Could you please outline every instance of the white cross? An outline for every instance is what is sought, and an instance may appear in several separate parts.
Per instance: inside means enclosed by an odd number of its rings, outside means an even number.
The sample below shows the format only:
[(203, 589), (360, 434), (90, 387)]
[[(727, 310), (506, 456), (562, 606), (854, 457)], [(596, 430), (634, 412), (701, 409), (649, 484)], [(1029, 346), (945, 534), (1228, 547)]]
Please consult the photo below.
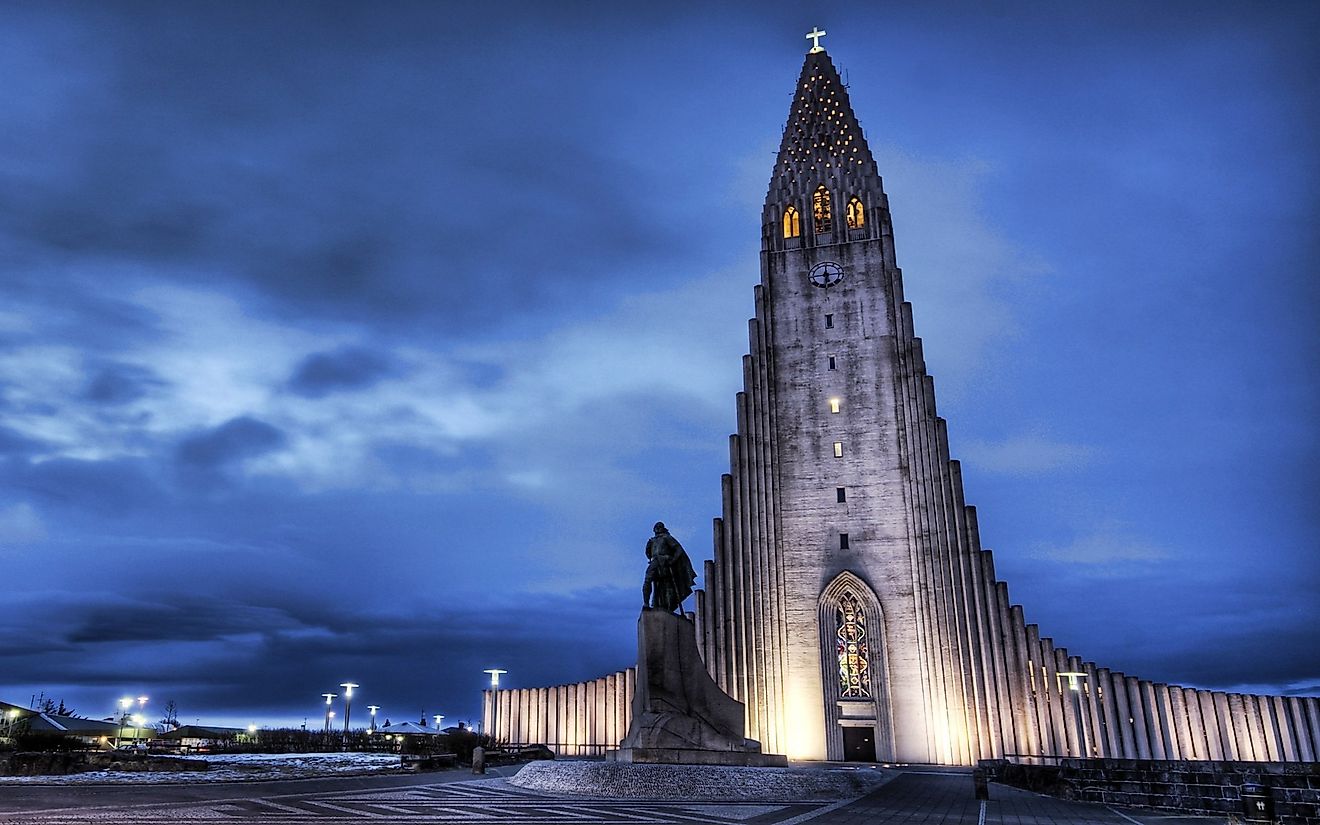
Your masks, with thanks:
[(813, 46), (808, 53), (815, 53), (825, 51), (819, 44), (819, 39), (827, 34), (826, 32), (818, 30), (817, 26), (812, 28), (814, 29), (806, 35), (806, 39), (810, 39), (813, 40)]

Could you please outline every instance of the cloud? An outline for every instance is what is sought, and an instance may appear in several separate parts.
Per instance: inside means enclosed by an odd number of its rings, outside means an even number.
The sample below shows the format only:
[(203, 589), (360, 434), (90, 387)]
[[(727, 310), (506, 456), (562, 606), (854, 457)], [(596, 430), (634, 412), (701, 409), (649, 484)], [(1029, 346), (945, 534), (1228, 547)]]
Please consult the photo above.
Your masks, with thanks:
[(908, 274), (904, 281), (905, 298), (913, 304), (915, 330), (922, 339), (932, 372), (954, 389), (967, 383), (1003, 341), (1019, 335), (1020, 317), (1009, 295), (1012, 285), (1049, 274), (1051, 266), (1035, 252), (1018, 246), (993, 223), (992, 212), (982, 193), (998, 172), (991, 164), (978, 159), (959, 159), (919, 154), (877, 141), (873, 135), (871, 145), (893, 210), (899, 263)]
[(377, 352), (359, 348), (347, 348), (332, 352), (315, 353), (306, 357), (298, 366), (288, 382), (289, 389), (299, 395), (310, 398), (319, 398), (336, 391), (361, 389), (371, 386), (392, 372), (390, 361)]
[(269, 424), (251, 417), (243, 416), (229, 421), (209, 431), (186, 438), (179, 444), (177, 452), (179, 461), (186, 466), (208, 470), (220, 468), (235, 462), (259, 456), (279, 448), (285, 444), (287, 439), (283, 432)]
[(47, 535), (46, 528), (33, 506), (25, 501), (0, 508), (0, 550), (8, 549), (17, 546), (36, 544), (46, 539)]
[(1142, 568), (1133, 564), (1165, 561), (1174, 557), (1172, 552), (1145, 539), (1118, 532), (1104, 531), (1080, 536), (1065, 544), (1044, 544), (1036, 546), (1030, 553), (1036, 558), (1073, 565), (1092, 575), (1139, 576)]
[[(7, 684), (59, 691), (67, 701), (90, 713), (123, 690), (150, 687), (153, 707), (175, 698), (186, 716), (205, 715), (210, 721), (231, 713), (252, 713), (255, 707), (272, 722), (294, 724), (305, 714), (317, 713), (318, 694), (349, 678), (361, 683), (361, 701), (382, 705), (382, 712), (395, 718), (414, 716), (423, 708), (465, 720), (478, 710), (485, 668), (498, 664), (510, 669), (510, 686), (557, 684), (605, 675), (633, 664), (637, 594), (633, 590), (599, 589), (568, 595), (493, 590), (477, 600), (436, 585), (433, 598), (421, 603), (416, 588), (400, 585), (391, 609), (360, 607), (341, 599), (329, 605), (321, 592), (285, 594), (277, 604), (257, 593), (250, 603), (235, 602), (236, 592), (200, 601), (187, 581), (153, 588), (153, 595), (133, 598), (43, 593), (38, 603), (57, 612), (53, 620), (38, 616), (28, 605), (0, 607), (0, 628), (15, 639), (41, 638), (43, 645), (20, 652), (11, 646), (0, 653)], [(157, 664), (146, 679), (139, 664), (145, 656)], [(263, 696), (256, 702), (248, 692), (259, 686)]]
[(163, 386), (163, 382), (149, 369), (140, 365), (117, 363), (109, 363), (104, 365), (88, 380), (83, 397), (92, 402), (105, 405), (121, 405), (142, 399), (152, 391)]
[(1095, 448), (1085, 445), (1065, 442), (1034, 434), (1023, 434), (996, 441), (973, 439), (961, 442), (958, 457), (979, 470), (1018, 476), (1040, 475), (1058, 471), (1077, 470), (1089, 464), (1096, 454)]

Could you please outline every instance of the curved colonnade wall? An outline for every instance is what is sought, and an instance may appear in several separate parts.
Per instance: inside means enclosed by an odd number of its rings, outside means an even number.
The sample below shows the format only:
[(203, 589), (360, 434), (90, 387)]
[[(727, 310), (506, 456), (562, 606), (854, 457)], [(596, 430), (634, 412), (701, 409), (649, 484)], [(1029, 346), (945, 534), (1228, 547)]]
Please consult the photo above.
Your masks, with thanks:
[(485, 690), (483, 696), (482, 732), (493, 733), (497, 742), (508, 745), (545, 744), (560, 756), (598, 756), (616, 747), (628, 730), (635, 687), (635, 667), (592, 680), (550, 687)]

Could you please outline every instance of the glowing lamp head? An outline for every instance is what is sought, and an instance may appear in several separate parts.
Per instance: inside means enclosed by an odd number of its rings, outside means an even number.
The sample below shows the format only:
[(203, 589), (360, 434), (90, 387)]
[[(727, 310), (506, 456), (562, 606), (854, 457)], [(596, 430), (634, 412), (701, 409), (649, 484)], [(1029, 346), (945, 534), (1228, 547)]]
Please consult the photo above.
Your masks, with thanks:
[(487, 669), (482, 672), (490, 674), (491, 678), (491, 685), (493, 688), (499, 685), (499, 676), (508, 672), (507, 670), (493, 668), (491, 669)]
[(253, 725), (249, 725), (247, 729), (250, 734), (255, 734), (258, 728), (255, 724), (251, 724)]
[(356, 683), (347, 682), (345, 683), (340, 683), (340, 686), (345, 689), (344, 695), (346, 699), (350, 699), (354, 688), (361, 686)]

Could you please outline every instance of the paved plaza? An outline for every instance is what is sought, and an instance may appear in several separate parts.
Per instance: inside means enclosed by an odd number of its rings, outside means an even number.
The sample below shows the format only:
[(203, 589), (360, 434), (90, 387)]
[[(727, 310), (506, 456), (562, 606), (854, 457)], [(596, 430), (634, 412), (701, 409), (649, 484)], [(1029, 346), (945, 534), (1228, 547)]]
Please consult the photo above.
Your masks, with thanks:
[(971, 780), (965, 772), (907, 770), (895, 772), (893, 779), (862, 799), (832, 803), (783, 799), (747, 802), (642, 801), (554, 797), (513, 787), (500, 775), (478, 780), (465, 773), (231, 784), (220, 787), (180, 786), (141, 788), (59, 788), (52, 786), (6, 786), (0, 790), (0, 825), (73, 825), (77, 823), (262, 823), (303, 825), (360, 822), (443, 823), (510, 823), (514, 825), (675, 825), (679, 823), (726, 823), (730, 825), (861, 825), (865, 823), (900, 823), (904, 825), (1154, 825), (1205, 825), (1226, 822), (1224, 818), (1184, 817), (1057, 800), (993, 784), (989, 803), (974, 799)]

